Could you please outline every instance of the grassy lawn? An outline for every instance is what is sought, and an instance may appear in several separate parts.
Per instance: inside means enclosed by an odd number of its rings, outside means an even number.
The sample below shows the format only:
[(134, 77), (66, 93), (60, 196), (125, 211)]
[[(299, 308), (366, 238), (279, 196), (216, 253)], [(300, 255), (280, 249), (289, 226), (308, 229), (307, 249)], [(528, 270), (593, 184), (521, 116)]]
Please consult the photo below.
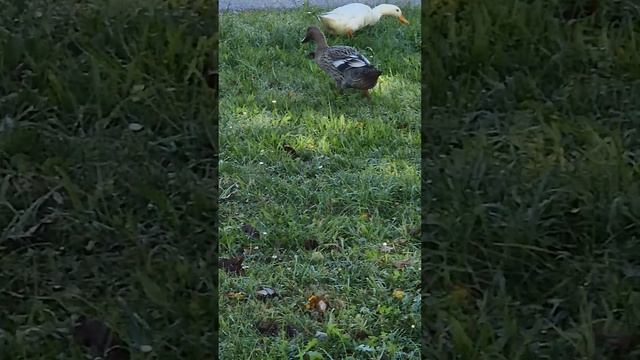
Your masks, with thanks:
[[(211, 359), (216, 350), (212, 343), (212, 320), (216, 315), (212, 247), (216, 197), (214, 143), (215, 99), (200, 75), (215, 46), (212, 34), (216, 26), (212, 4), (208, 1), (97, 1), (0, 0), (0, 30), (0, 307), (0, 359), (85, 359), (87, 349), (72, 343), (72, 320), (82, 314), (102, 320), (133, 347), (133, 359)], [(145, 355), (137, 350), (143, 344)]]
[[(227, 13), (220, 14), (221, 36), (219, 53), (221, 89), (220, 110), (220, 243), (222, 259), (244, 254), (242, 274), (220, 270), (220, 351), (222, 359), (301, 359), (305, 354), (312, 359), (415, 359), (419, 357), (420, 319), (420, 243), (414, 230), (419, 226), (420, 36), (419, 9), (403, 9), (411, 23), (408, 27), (388, 18), (356, 34), (354, 40), (328, 36), (328, 43), (356, 46), (384, 72), (369, 102), (356, 91), (336, 96), (333, 81), (305, 56), (314, 48), (300, 42), (308, 26), (319, 24), (314, 16), (320, 9), (301, 9), (290, 11)], [(314, 312), (306, 307), (311, 296), (316, 296), (328, 305), (327, 310)], [(261, 299), (257, 292), (265, 286), (280, 295)]]
[(427, 326), (423, 357), (434, 359), (638, 359), (640, 331), (640, 146), (640, 11), (631, 1), (602, 2), (596, 15), (568, 23), (560, 17), (564, 3), (512, 0), (500, 2), (463, 1), (432, 6), (425, 25), (426, 53), (425, 65), (429, 106), (425, 109), (424, 178), (426, 187), (427, 279), (424, 315)]

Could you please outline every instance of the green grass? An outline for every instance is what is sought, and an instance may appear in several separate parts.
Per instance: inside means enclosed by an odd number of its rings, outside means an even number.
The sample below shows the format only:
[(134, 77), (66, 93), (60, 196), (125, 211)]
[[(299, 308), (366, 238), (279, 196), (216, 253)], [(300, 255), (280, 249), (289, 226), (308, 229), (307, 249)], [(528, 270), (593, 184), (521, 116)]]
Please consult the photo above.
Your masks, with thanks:
[[(133, 346), (150, 345), (153, 350), (145, 355), (135, 351), (133, 358), (205, 359), (214, 356), (211, 319), (216, 317), (211, 230), (215, 225), (216, 182), (214, 148), (215, 98), (202, 79), (201, 70), (214, 53), (215, 3), (204, 1), (91, 1), (1, 1), (0, 25), (0, 289), (0, 359), (85, 359), (85, 349), (73, 344), (70, 337), (72, 315), (85, 314), (104, 320)], [(139, 132), (128, 129), (131, 122), (144, 126)]]
[[(420, 39), (418, 9), (403, 9), (412, 24), (407, 27), (390, 18), (357, 33), (354, 40), (329, 36), (328, 43), (352, 45), (361, 50), (384, 73), (369, 102), (358, 92), (351, 91), (342, 96), (335, 95), (333, 81), (305, 56), (313, 46), (300, 43), (308, 26), (318, 24), (314, 14), (320, 10), (303, 8), (292, 11), (221, 13), (220, 74), (222, 92), (220, 102), (220, 235), (221, 257), (227, 258), (244, 251), (246, 270), (240, 277), (220, 270), (220, 353), (223, 359), (281, 359), (320, 355), (325, 359), (419, 359), (420, 318), (419, 275), (419, 241), (410, 234), (419, 224)], [(310, 295), (326, 296), (330, 307), (325, 316), (317, 320), (304, 307)], [(256, 293), (263, 285), (274, 289), (282, 296), (264, 301), (257, 300)], [(244, 224), (252, 225), (261, 235), (259, 239), (249, 237), (241, 230)], [(274, 323), (273, 333), (260, 332), (257, 323)], [(304, 242), (313, 238), (321, 245), (315, 250), (305, 249)], [(407, 259), (412, 263), (400, 271), (392, 263)], [(286, 143), (300, 156), (295, 158), (281, 148)], [(399, 300), (392, 296), (395, 289), (402, 289), (406, 295)], [(287, 326), (296, 328), (298, 336), (289, 337), (286, 333)], [(237, 300), (228, 296), (232, 292), (245, 294), (245, 299)], [(395, 249), (389, 253), (380, 252), (383, 242)], [(327, 339), (314, 339), (317, 331), (327, 333)]]
[(426, 274), (424, 317), (426, 322), (424, 357), (434, 359), (631, 359), (640, 356), (639, 350), (616, 348), (610, 338), (638, 334), (640, 321), (640, 283), (638, 261), (640, 254), (640, 72), (640, 13), (632, 1), (603, 1), (596, 15), (569, 23), (559, 18), (564, 3), (512, 0), (501, 2), (459, 1), (459, 8), (433, 5), (424, 23), (427, 104), (424, 121), (423, 178), (425, 182)]

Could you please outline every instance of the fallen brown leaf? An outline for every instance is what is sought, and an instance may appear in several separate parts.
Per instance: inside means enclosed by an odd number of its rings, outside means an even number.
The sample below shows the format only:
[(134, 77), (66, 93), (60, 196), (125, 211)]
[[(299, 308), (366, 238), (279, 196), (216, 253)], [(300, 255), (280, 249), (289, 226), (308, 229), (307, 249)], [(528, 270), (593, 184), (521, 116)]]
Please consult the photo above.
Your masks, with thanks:
[(316, 249), (319, 245), (319, 244), (316, 239), (310, 238), (305, 241), (303, 247), (307, 250), (312, 250)]
[(264, 320), (259, 322), (256, 326), (257, 330), (263, 335), (270, 336), (275, 336), (277, 335), (279, 331), (279, 327), (277, 323), (275, 321), (271, 320)]
[(330, 243), (332, 244), (328, 244), (324, 247), (328, 250), (334, 252), (332, 251), (338, 252), (342, 251), (342, 247), (339, 245), (335, 243)]
[(242, 225), (241, 228), (248, 236), (253, 238), (255, 239), (259, 239), (260, 237), (260, 233), (251, 225), (246, 223)]
[(329, 304), (326, 298), (321, 296), (312, 295), (308, 298), (306, 306), (305, 304), (306, 309), (315, 314), (322, 316), (329, 308)]
[(411, 266), (411, 260), (409, 259), (404, 259), (406, 260), (401, 260), (393, 262), (394, 267), (399, 268), (397, 269), (402, 269), (407, 268), (410, 264)]
[(292, 338), (298, 335), (299, 333), (299, 332), (296, 327), (290, 324), (287, 324), (285, 328), (286, 333), (289, 338)]
[(421, 236), (421, 231), (420, 227), (416, 227), (408, 230), (409, 235), (417, 239), (419, 239)]
[(284, 143), (283, 148), (288, 154), (294, 158), (298, 158), (300, 157), (299, 155), (293, 147), (287, 144), (285, 144)]
[(226, 270), (227, 272), (235, 274), (240, 274), (244, 272), (242, 265), (244, 258), (241, 254), (240, 256), (233, 257), (227, 259), (223, 258), (219, 260), (219, 267)]
[(255, 253), (259, 253), (259, 247), (255, 246), (255, 247), (250, 246), (246, 246), (241, 250), (240, 254), (244, 256), (248, 256), (253, 254)]
[(245, 293), (241, 292), (229, 292), (225, 294), (231, 299), (236, 300), (238, 301), (243, 300), (244, 300), (246, 296)]

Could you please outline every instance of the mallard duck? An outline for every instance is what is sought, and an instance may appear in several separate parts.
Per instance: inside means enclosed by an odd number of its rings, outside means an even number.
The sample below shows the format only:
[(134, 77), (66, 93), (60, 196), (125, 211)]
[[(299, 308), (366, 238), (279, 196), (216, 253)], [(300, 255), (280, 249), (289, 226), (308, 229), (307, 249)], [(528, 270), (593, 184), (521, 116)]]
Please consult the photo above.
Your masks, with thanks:
[(348, 37), (352, 37), (354, 32), (366, 26), (376, 24), (384, 14), (396, 17), (402, 24), (409, 24), (408, 20), (402, 15), (402, 11), (397, 6), (388, 4), (381, 4), (372, 9), (367, 5), (359, 3), (352, 3), (337, 8), (329, 12), (320, 15), (317, 17), (330, 33), (340, 35), (346, 34)]
[(355, 48), (347, 46), (328, 46), (325, 36), (318, 27), (312, 26), (307, 29), (306, 34), (301, 43), (312, 41), (317, 45), (315, 51), (308, 54), (307, 57), (314, 59), (318, 66), (334, 79), (339, 91), (341, 91), (346, 88), (352, 88), (362, 90), (368, 99), (369, 95), (368, 90), (375, 86), (379, 77), (383, 72), (372, 66), (368, 59), (358, 52)]

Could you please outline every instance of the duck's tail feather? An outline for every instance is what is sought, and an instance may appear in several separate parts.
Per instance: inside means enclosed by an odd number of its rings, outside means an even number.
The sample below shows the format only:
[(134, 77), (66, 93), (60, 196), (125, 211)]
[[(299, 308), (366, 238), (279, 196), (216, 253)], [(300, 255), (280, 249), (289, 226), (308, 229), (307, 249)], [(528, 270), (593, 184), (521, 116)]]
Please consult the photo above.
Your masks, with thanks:
[(350, 70), (345, 73), (344, 82), (345, 86), (354, 88), (359, 89), (370, 89), (374, 87), (377, 83), (379, 77), (383, 72), (372, 66), (365, 66), (367, 67), (355, 68)]

